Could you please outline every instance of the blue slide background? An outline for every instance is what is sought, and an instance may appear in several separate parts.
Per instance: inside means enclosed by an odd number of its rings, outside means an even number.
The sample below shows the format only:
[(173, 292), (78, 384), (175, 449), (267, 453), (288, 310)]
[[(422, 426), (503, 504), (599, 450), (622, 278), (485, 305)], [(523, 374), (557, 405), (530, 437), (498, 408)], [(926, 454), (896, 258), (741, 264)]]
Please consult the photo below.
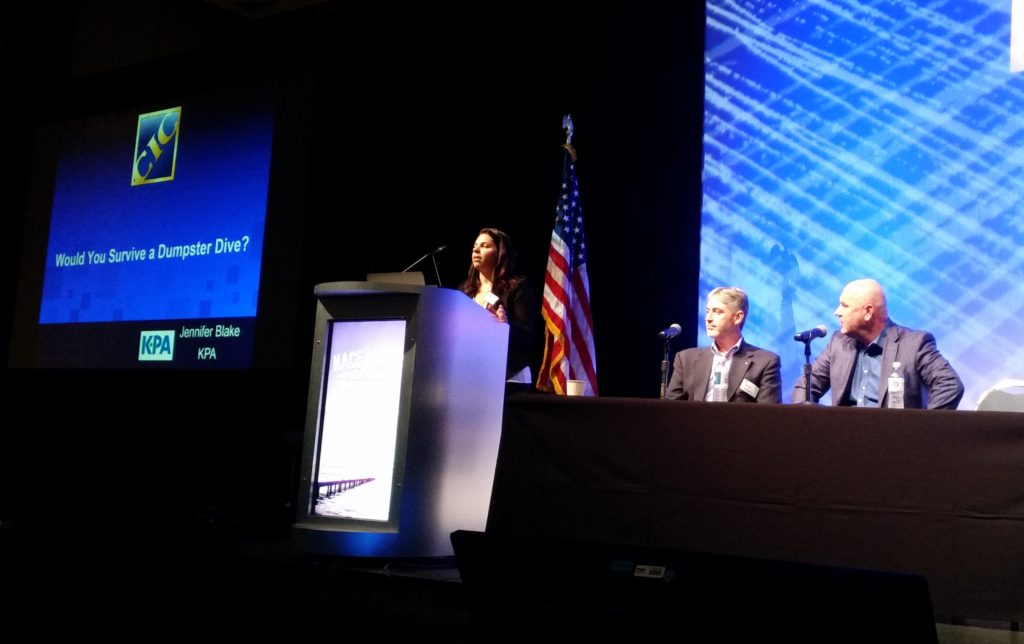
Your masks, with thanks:
[[(1024, 76), (1009, 72), (1011, 0), (972, 2), (837, 1), (747, 2), (707, 0), (704, 153), (700, 291), (702, 299), (714, 285), (740, 285), (751, 296), (751, 312), (744, 332), (748, 341), (781, 353), (785, 400), (803, 368), (803, 344), (792, 340), (792, 333), (824, 323), (832, 332), (839, 327), (833, 313), (843, 284), (859, 277), (875, 277), (887, 290), (891, 317), (898, 323), (930, 330), (967, 387), (960, 409), (974, 409), (980, 394), (1002, 378), (1024, 378), (1024, 270), (1024, 163)], [(703, 300), (698, 303), (699, 343), (704, 344)], [(813, 342), (813, 360), (826, 340)]]
[[(166, 108), (182, 106), (175, 177), (172, 181), (130, 186), (138, 112), (92, 117), (70, 125), (66, 132), (57, 170), (39, 323), (112, 322), (146, 320), (246, 317), (256, 316), (274, 122), (271, 105), (247, 95), (244, 99), (167, 103)], [(215, 242), (219, 238), (243, 242), (243, 251), (199, 256), (67, 267), (56, 266), (56, 253), (69, 255), (90, 250), (106, 255), (111, 248), (118, 251)]]

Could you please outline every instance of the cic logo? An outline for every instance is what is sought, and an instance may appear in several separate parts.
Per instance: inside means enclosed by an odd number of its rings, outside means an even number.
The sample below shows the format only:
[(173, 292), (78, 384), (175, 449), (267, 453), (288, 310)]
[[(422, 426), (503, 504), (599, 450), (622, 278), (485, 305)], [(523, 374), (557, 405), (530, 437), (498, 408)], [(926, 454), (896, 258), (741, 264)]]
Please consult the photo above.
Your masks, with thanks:
[(131, 184), (133, 186), (173, 180), (174, 176), (181, 111), (181, 107), (167, 109), (140, 115), (138, 121)]
[(173, 361), (174, 347), (174, 330), (159, 330), (157, 331), (141, 331), (138, 356), (138, 361)]

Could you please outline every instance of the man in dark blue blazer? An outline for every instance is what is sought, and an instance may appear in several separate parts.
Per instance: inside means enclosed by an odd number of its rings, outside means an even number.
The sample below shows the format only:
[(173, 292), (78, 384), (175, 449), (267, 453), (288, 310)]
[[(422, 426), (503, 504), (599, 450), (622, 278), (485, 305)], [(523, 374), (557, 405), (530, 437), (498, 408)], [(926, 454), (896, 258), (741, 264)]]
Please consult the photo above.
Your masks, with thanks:
[[(949, 362), (938, 351), (935, 339), (930, 332), (910, 329), (896, 324), (889, 320), (886, 297), (880, 283), (871, 279), (861, 279), (849, 283), (843, 290), (835, 313), (840, 323), (840, 330), (832, 335), (826, 347), (817, 357), (812, 367), (810, 388), (811, 400), (816, 403), (827, 391), (832, 390), (832, 406), (889, 407), (888, 378), (895, 362), (899, 362), (904, 382), (904, 408), (956, 409), (964, 393), (964, 386)], [(792, 402), (797, 403), (807, 401), (806, 376), (801, 376), (792, 392)]]
[(719, 287), (712, 290), (707, 297), (705, 317), (706, 332), (713, 342), (710, 347), (690, 348), (678, 352), (674, 358), (672, 374), (664, 396), (668, 399), (710, 401), (714, 399), (713, 381), (717, 371), (723, 379), (721, 383), (721, 402), (746, 402), (779, 403), (781, 399), (780, 359), (778, 355), (745, 342), (741, 334), (749, 307), (749, 301), (745, 291), (736, 287)]

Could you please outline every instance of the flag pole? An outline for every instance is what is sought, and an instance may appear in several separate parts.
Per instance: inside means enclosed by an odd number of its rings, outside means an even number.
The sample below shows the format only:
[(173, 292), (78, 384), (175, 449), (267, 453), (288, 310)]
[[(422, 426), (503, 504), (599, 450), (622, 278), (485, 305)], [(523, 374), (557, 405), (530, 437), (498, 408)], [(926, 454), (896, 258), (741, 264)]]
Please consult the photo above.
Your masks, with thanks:
[(537, 383), (537, 389), (563, 395), (569, 393), (569, 380), (584, 382), (583, 395), (594, 396), (598, 394), (589, 289), (589, 280), (586, 269), (587, 255), (583, 229), (583, 214), (576, 171), (576, 152), (572, 145), (574, 129), (571, 115), (565, 114), (561, 124), (566, 133), (565, 143), (561, 146), (565, 152), (560, 197), (558, 201), (549, 250), (541, 314), (545, 322), (545, 344), (544, 355)]

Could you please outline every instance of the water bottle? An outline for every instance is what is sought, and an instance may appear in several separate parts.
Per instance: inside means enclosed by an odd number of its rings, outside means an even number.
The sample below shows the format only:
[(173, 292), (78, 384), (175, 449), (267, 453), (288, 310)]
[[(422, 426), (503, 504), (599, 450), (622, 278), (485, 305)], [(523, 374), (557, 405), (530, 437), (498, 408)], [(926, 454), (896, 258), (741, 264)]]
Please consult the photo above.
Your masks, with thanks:
[(716, 367), (713, 373), (712, 386), (712, 393), (711, 402), (727, 402), (727, 385), (725, 381), (723, 371), (719, 368)]
[(888, 407), (893, 408), (900, 409), (904, 408), (904, 379), (900, 371), (901, 362), (893, 362), (893, 370), (888, 380)]

